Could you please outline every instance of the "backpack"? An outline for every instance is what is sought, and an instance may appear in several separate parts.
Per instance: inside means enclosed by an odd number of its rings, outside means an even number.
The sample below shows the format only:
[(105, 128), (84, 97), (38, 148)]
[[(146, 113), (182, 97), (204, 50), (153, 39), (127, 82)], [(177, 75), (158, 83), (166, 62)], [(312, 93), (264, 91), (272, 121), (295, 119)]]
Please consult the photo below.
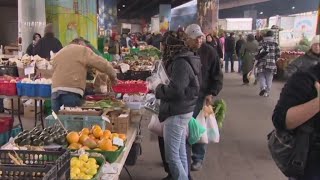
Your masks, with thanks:
[[(282, 172), (282, 173), (288, 177), (298, 178), (304, 175), (306, 166), (307, 164), (308, 156), (310, 148), (310, 135), (314, 133), (313, 121), (308, 121), (296, 129), (295, 132), (287, 130), (273, 130), (268, 136), (268, 147), (272, 157), (278, 167)], [(308, 73), (315, 81), (319, 81), (318, 80), (315, 75)]]

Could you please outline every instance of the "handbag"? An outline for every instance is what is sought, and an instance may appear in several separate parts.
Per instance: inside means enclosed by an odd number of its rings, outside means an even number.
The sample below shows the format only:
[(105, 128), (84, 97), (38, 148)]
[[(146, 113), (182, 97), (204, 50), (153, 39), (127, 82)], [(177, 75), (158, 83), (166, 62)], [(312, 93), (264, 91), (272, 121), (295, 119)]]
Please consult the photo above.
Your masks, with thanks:
[(313, 132), (313, 127), (308, 123), (305, 124), (298, 128), (296, 132), (286, 131), (273, 130), (268, 136), (268, 147), (272, 157), (278, 167), (282, 172), (282, 173), (288, 177), (298, 177), (303, 176), (306, 167), (309, 150), (310, 140), (310, 136)]

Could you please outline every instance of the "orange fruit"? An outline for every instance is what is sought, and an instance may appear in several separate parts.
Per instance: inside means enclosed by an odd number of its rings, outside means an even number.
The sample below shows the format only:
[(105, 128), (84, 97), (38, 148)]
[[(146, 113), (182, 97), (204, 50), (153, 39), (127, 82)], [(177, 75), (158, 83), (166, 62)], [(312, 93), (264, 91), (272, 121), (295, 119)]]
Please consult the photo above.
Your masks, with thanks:
[(88, 138), (89, 138), (89, 136), (85, 134), (81, 134), (79, 138), (79, 141), (82, 145), (84, 141)]
[(95, 138), (101, 138), (99, 137), (103, 136), (103, 132), (102, 129), (96, 128), (94, 130), (93, 128), (92, 134), (93, 134)]
[(126, 135), (124, 134), (119, 134), (119, 138), (125, 141), (126, 139)]
[(69, 144), (76, 143), (78, 143), (79, 139), (80, 138), (78, 133), (73, 131), (73, 132), (68, 133), (66, 137), (67, 140)]
[(83, 128), (80, 133), (80, 134), (89, 135), (90, 133), (90, 132), (89, 128)]
[(102, 128), (98, 125), (93, 125), (91, 129), (91, 132), (92, 134), (95, 129), (99, 129), (102, 130)]
[(94, 140), (96, 139), (94, 135), (92, 134), (90, 134), (89, 137), (90, 138)]
[(88, 150), (90, 150), (90, 148), (86, 146), (82, 146), (81, 149)]
[(110, 137), (111, 141), (112, 140), (114, 139), (112, 138), (119, 137), (119, 134), (116, 133), (112, 133)]
[(77, 143), (71, 143), (68, 147), (69, 149), (76, 150), (80, 149), (82, 146), (81, 144)]
[(117, 151), (118, 149), (118, 147), (116, 146), (112, 146), (111, 151)]
[(96, 148), (93, 150), (100, 151), (102, 150), (100, 148)]
[(111, 131), (109, 130), (105, 130), (103, 133), (103, 135), (109, 138), (111, 135)]
[(112, 143), (110, 139), (103, 139), (99, 141), (98, 146), (101, 150), (110, 151), (112, 150)]

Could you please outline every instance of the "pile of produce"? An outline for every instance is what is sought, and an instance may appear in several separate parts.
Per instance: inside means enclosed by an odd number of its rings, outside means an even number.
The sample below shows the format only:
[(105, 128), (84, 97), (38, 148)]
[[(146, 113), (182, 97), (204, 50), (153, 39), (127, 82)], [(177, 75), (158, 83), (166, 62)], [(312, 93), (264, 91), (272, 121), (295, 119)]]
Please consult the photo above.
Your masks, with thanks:
[(22, 68), (29, 66), (32, 66), (30, 65), (35, 64), (35, 67), (37, 67), (37, 69), (51, 70), (53, 68), (52, 66), (52, 62), (42, 58), (39, 56), (38, 55), (34, 56), (30, 56), (26, 54), (20, 59), (14, 58), (10, 58), (9, 61), (10, 63), (15, 64), (16, 64), (17, 67)]
[(282, 70), (285, 70), (287, 68), (288, 64), (289, 64), (294, 60), (300, 56), (305, 54), (304, 52), (298, 51), (285, 51), (281, 52), (281, 54), (279, 60), (278, 58), (277, 64), (278, 68)]
[(77, 132), (73, 131), (68, 133), (66, 137), (67, 141), (69, 144), (68, 148), (72, 150), (77, 150), (82, 149), (86, 150), (107, 151), (117, 151), (119, 147), (113, 144), (113, 139), (115, 138), (119, 138), (123, 140), (124, 141), (126, 140), (126, 136), (127, 135), (123, 134), (112, 133), (108, 130), (103, 131), (101, 127), (98, 125), (93, 125), (90, 131), (88, 128), (84, 128), (79, 132)]
[(121, 101), (114, 98), (108, 98), (103, 100), (97, 101), (86, 101), (84, 105), (81, 107), (86, 108), (98, 108), (96, 107), (104, 109), (105, 108), (120, 108), (125, 106), (125, 104)]
[(17, 137), (14, 141), (18, 146), (24, 146), (28, 145), (35, 146), (45, 146), (55, 144), (61, 145), (65, 145), (66, 143), (66, 138), (65, 140), (66, 133), (62, 127), (56, 125), (40, 130), (40, 128), (36, 127), (29, 131), (27, 130), (22, 131), (24, 132), (19, 133)]
[(25, 78), (21, 80), (21, 83), (32, 84), (52, 84), (52, 80), (50, 79), (42, 78), (34, 80), (33, 80), (29, 78)]
[(95, 158), (88, 158), (90, 157), (86, 154), (83, 154), (78, 157), (73, 157), (70, 162), (70, 178), (73, 180), (79, 179), (83, 180), (92, 179), (98, 172), (99, 166)]
[(148, 47), (144, 49), (137, 52), (134, 52), (129, 54), (125, 56), (125, 60), (133, 60), (139, 58), (145, 58), (152, 57), (157, 60), (159, 60), (162, 54), (160, 50), (152, 46), (148, 46)]
[(120, 63), (118, 62), (114, 62), (113, 65), (114, 68), (117, 69), (121, 70), (121, 64), (126, 64), (130, 66), (129, 70), (136, 71), (151, 71), (153, 67), (154, 63), (156, 59), (152, 57), (139, 57), (135, 55), (132, 57), (126, 57), (124, 61)]
[(222, 128), (224, 120), (225, 120), (226, 113), (227, 111), (227, 107), (226, 102), (222, 99), (218, 99), (220, 100), (216, 100), (213, 105), (214, 111), (218, 126), (220, 127), (218, 128)]

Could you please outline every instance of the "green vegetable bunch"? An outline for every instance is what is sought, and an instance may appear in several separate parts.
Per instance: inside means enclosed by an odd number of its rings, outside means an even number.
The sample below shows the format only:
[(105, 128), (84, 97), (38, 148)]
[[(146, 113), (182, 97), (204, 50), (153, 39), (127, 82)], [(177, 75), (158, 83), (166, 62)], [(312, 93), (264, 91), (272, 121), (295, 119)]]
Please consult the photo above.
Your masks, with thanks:
[(224, 120), (225, 120), (226, 113), (227, 111), (227, 107), (226, 103), (223, 99), (219, 99), (215, 101), (213, 105), (215, 113), (215, 115), (219, 128), (222, 128)]

